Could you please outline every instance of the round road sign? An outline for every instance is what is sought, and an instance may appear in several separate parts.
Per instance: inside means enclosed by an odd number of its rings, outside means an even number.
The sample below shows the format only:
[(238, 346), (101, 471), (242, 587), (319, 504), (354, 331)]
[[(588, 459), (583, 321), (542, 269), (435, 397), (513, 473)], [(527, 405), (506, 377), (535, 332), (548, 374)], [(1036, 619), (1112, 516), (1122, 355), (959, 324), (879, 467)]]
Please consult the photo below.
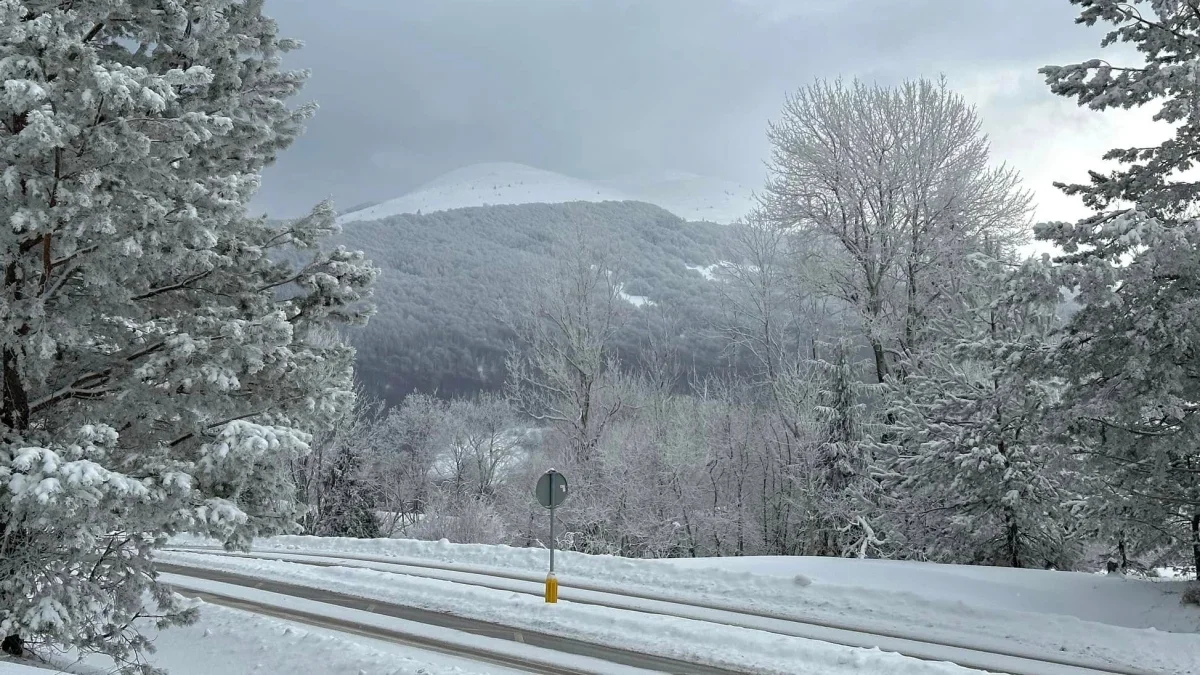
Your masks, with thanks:
[(566, 499), (568, 495), (568, 484), (564, 475), (552, 469), (541, 476), (538, 481), (535, 490), (536, 497), (541, 505), (546, 508), (555, 508), (561, 505)]

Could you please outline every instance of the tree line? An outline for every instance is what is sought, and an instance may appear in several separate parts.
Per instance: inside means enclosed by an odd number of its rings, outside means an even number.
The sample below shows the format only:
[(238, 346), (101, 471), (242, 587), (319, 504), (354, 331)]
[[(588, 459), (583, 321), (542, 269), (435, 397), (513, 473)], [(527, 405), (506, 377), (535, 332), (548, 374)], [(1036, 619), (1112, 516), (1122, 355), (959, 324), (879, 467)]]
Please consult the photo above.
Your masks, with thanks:
[[(558, 545), (576, 550), (632, 556), (791, 555), (875, 556), (960, 563), (1072, 569), (1109, 559), (1124, 568), (1200, 563), (1200, 459), (1196, 447), (1193, 301), (1197, 268), (1192, 183), (1168, 177), (1186, 167), (1194, 142), (1185, 101), (1198, 89), (1159, 71), (1152, 57), (1146, 69), (1116, 70), (1098, 61), (1042, 69), (1053, 91), (1101, 109), (1167, 97), (1163, 110), (1180, 135), (1157, 148), (1113, 151), (1128, 167), (1064, 189), (1098, 211), (1083, 222), (1037, 224), (1034, 235), (1060, 252), (1040, 259), (1022, 259), (1018, 248), (1029, 240), (1032, 199), (1013, 169), (991, 165), (977, 112), (942, 81), (917, 80), (895, 87), (821, 80), (794, 93), (770, 128), (771, 175), (753, 217), (735, 227), (731, 256), (714, 269), (720, 311), (710, 328), (722, 340), (724, 356), (747, 367), (698, 377), (686, 369), (667, 304), (650, 313), (622, 301), (620, 250), (579, 230), (558, 238), (552, 266), (531, 277), (514, 322), (503, 397), (436, 403), (412, 396), (382, 418), (387, 425), (427, 410), (434, 437), (407, 493), (430, 506), (407, 534), (530, 545), (545, 538), (528, 490), (539, 467), (552, 466), (571, 475), (575, 489)], [(446, 460), (477, 446), (456, 438), (473, 407), (502, 412), (510, 424), (503, 465), (480, 490), (477, 464)], [(1191, 24), (1171, 14), (1147, 24), (1116, 4), (1090, 3), (1083, 19), (1112, 21), (1115, 39), (1196, 48), (1174, 36)], [(647, 345), (634, 362), (622, 358), (614, 338), (628, 321), (647, 321)], [(421, 445), (395, 434), (405, 453)], [(398, 501), (383, 499), (381, 509), (394, 514)], [(462, 526), (440, 530), (424, 518)], [(389, 482), (367, 469), (363, 478)]]

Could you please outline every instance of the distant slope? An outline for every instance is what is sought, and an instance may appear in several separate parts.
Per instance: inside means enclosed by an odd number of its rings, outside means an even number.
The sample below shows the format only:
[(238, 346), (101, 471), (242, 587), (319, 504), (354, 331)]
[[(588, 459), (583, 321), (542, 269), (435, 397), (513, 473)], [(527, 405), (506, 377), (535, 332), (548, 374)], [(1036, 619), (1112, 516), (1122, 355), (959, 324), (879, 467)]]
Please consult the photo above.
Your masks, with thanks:
[(549, 267), (551, 245), (560, 235), (580, 226), (614, 246), (621, 256), (627, 281), (623, 289), (628, 296), (650, 301), (630, 308), (634, 316), (620, 338), (626, 357), (635, 358), (645, 336), (644, 314), (666, 308), (680, 316), (685, 365), (703, 375), (719, 367), (721, 345), (709, 331), (720, 303), (718, 284), (693, 271), (729, 258), (731, 231), (724, 226), (708, 223), (688, 223), (653, 205), (633, 202), (574, 203), (562, 204), (533, 204), (481, 207), (346, 223), (340, 242), (364, 251), (382, 270), (375, 296), (379, 311), (367, 327), (351, 334), (359, 352), (359, 373), (371, 393), (392, 402), (414, 390), (450, 395), (498, 388), (504, 380), (503, 361), (511, 336), (504, 327), (505, 308), (528, 293), (529, 271)]
[(515, 163), (487, 163), (472, 165), (446, 174), (404, 196), (340, 216), (339, 222), (374, 220), (405, 214), (427, 213), (469, 207), (534, 203), (562, 203), (578, 201), (627, 201), (632, 198), (622, 193), (589, 182)]
[(422, 214), (468, 207), (537, 203), (555, 204), (573, 202), (640, 201), (656, 205), (686, 220), (727, 224), (746, 216), (753, 206), (752, 191), (745, 186), (725, 180), (678, 172), (637, 174), (610, 180), (588, 181), (515, 163), (484, 163), (469, 166), (450, 172), (401, 197), (351, 210), (340, 216), (340, 223), (375, 220), (403, 214)]
[(628, 195), (633, 199), (657, 205), (686, 220), (727, 224), (747, 217), (756, 204), (751, 188), (735, 182), (683, 172), (668, 172), (659, 174), (648, 173), (638, 174), (596, 182), (600, 185)]

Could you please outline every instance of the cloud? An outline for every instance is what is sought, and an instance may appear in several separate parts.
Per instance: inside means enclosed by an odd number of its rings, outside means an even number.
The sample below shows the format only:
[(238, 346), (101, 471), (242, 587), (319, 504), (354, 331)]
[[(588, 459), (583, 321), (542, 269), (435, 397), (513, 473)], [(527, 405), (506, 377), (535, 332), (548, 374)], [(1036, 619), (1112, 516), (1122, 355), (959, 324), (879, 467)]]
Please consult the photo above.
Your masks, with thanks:
[(446, 171), (481, 161), (516, 161), (585, 178), (598, 178), (647, 170), (676, 169), (758, 185), (763, 177), (766, 121), (777, 114), (785, 93), (818, 77), (857, 76), (887, 82), (946, 73), (953, 85), (978, 104), (998, 154), (1031, 175), (1056, 166), (1046, 147), (1082, 163), (1092, 141), (1066, 141), (1066, 135), (1098, 133), (1102, 128), (1066, 111), (1072, 104), (1050, 96), (1035, 68), (1095, 56), (1100, 32), (1073, 26), (1074, 10), (1066, 0), (914, 0), (904, 3), (867, 0), (438, 0), (429, 3), (382, 0), (269, 0), (266, 10), (280, 21), (282, 31), (308, 43), (289, 63), (314, 71), (304, 97), (322, 105), (307, 134), (268, 171), (256, 207), (278, 215), (298, 214), (320, 198), (334, 196), (340, 207), (397, 196)]

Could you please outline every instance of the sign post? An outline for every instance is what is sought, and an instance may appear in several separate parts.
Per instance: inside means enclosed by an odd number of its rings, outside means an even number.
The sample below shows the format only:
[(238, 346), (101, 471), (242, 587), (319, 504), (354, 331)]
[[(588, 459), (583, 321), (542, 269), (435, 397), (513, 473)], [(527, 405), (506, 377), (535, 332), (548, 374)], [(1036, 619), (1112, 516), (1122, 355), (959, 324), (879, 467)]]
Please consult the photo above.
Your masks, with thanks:
[(555, 541), (554, 537), (555, 521), (555, 509), (565, 501), (568, 495), (568, 484), (564, 475), (551, 468), (540, 477), (536, 485), (535, 494), (540, 504), (550, 511), (549, 573), (547, 577), (545, 591), (545, 602), (550, 603), (556, 603), (558, 598), (558, 584), (554, 570), (554, 563)]

